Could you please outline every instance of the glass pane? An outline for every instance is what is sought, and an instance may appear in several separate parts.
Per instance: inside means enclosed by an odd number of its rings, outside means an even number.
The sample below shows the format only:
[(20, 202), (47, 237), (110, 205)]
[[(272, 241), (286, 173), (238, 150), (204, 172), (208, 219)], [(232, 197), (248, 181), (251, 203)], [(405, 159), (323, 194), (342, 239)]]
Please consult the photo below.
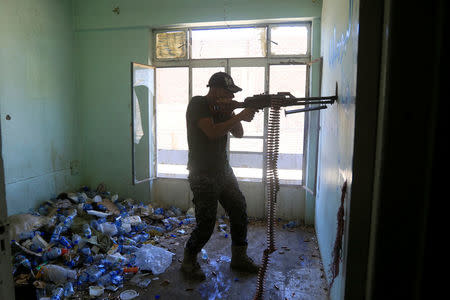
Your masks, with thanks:
[(203, 96), (207, 94), (209, 89), (207, 86), (209, 80), (212, 75), (217, 72), (224, 71), (224, 67), (209, 67), (207, 68), (192, 68), (192, 95), (195, 96)]
[[(270, 93), (285, 92), (289, 92), (296, 97), (305, 97), (306, 77), (306, 65), (272, 65), (270, 68)], [(304, 113), (294, 114), (285, 118), (281, 112), (280, 124), (279, 165), (293, 166), (289, 162), (285, 161), (283, 157), (289, 158), (281, 154), (303, 154), (304, 120)], [(292, 174), (296, 176), (301, 176), (301, 172), (289, 172), (284, 174)], [(293, 169), (297, 168), (294, 163), (293, 167), (286, 167), (283, 169)], [(296, 177), (291, 179), (300, 180), (301, 178)], [(289, 107), (293, 109), (297, 107)]]
[(278, 27), (272, 27), (271, 32), (271, 55), (301, 55), (307, 53), (308, 41), (308, 31), (307, 27), (303, 26), (282, 26)]
[[(231, 67), (231, 75), (236, 85), (237, 85), (243, 89), (242, 91), (235, 94), (235, 100), (240, 101), (244, 101), (245, 98), (253, 95), (260, 94), (264, 92), (265, 73), (265, 67)], [(264, 118), (264, 114), (262, 110), (260, 112), (256, 113), (254, 119), (250, 122), (242, 122), (243, 127), (244, 131), (244, 136), (263, 136)], [(236, 109), (234, 113), (238, 113), (243, 109)]]
[(182, 58), (186, 57), (186, 50), (187, 40), (185, 31), (177, 31), (175, 32), (164, 32), (156, 34), (156, 58), (161, 59), (165, 59)]
[(230, 138), (230, 151), (237, 151), (258, 152), (262, 152), (263, 150), (263, 142), (262, 138)]
[(188, 68), (158, 68), (156, 71), (156, 92), (157, 136), (157, 142), (158, 150), (157, 154), (158, 170), (158, 177), (162, 172), (170, 174), (178, 174), (186, 169), (187, 159), (187, 137), (185, 115), (188, 102)]
[(153, 135), (151, 134), (150, 123), (150, 119), (154, 98), (154, 68), (150, 66), (134, 63), (132, 63), (132, 88), (133, 100), (132, 104), (133, 120), (133, 162), (133, 182), (136, 184), (150, 179), (151, 175), (150, 156), (150, 150), (153, 145)]
[(225, 58), (248, 57), (262, 57), (266, 56), (266, 28), (229, 28), (227, 29), (212, 29), (192, 30), (192, 58), (196, 59), (213, 58)]
[(263, 165), (263, 157), (262, 153), (242, 154), (230, 153), (230, 164), (237, 178), (250, 178), (257, 179), (261, 180), (263, 173), (262, 167)]

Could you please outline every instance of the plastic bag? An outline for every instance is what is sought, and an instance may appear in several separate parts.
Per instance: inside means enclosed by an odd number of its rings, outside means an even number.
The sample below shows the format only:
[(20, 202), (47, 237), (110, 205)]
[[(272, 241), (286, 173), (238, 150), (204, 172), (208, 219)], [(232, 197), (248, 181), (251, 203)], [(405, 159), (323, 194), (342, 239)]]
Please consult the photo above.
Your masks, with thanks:
[(42, 267), (41, 271), (44, 278), (51, 281), (55, 283), (63, 283), (68, 281), (69, 280), (74, 280), (77, 278), (77, 274), (75, 270), (73, 270), (56, 265), (49, 264)]
[(172, 261), (172, 257), (174, 254), (162, 248), (149, 244), (145, 244), (135, 253), (136, 257), (136, 265), (142, 270), (151, 270), (153, 274), (157, 275), (163, 273), (170, 265)]
[(15, 240), (18, 239), (20, 233), (23, 232), (33, 231), (49, 223), (49, 218), (47, 217), (37, 216), (29, 214), (17, 214), (15, 215), (8, 216), (8, 221), (10, 225), (10, 238)]

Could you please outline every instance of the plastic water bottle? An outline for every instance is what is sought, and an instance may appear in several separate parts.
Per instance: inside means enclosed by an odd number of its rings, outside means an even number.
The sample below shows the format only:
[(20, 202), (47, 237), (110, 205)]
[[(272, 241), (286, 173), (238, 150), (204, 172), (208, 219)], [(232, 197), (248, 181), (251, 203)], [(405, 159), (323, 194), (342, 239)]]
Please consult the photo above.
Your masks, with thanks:
[(138, 234), (131, 239), (137, 243), (142, 243), (148, 240), (149, 239), (149, 235), (145, 232), (144, 232), (140, 234)]
[(59, 242), (60, 244), (69, 249), (72, 248), (70, 241), (65, 237), (63, 235), (61, 238), (60, 236)]
[(286, 228), (292, 228), (297, 227), (298, 224), (294, 221), (290, 221), (289, 223), (283, 225), (284, 230)]
[(111, 283), (111, 276), (108, 274), (104, 274), (106, 275), (101, 276), (98, 281), (98, 284), (101, 286), (105, 287), (110, 285)]
[(68, 252), (68, 250), (66, 249), (57, 248), (53, 248), (48, 251), (44, 253), (43, 257), (44, 261), (52, 260), (57, 258), (62, 255)]
[(201, 251), (202, 255), (201, 255), (203, 260), (207, 260), (208, 258), (208, 256), (206, 250), (202, 248)]
[(19, 235), (19, 240), (30, 239), (31, 239), (37, 234), (41, 234), (38, 232), (32, 231), (29, 231), (25, 232), (21, 232)]
[(147, 224), (143, 222), (132, 226), (132, 229), (137, 232), (140, 232), (146, 229), (147, 228)]
[(75, 245), (80, 245), (80, 244), (82, 240), (81, 236), (80, 236), (77, 234), (73, 234), (72, 237), (72, 243), (75, 247)]
[(75, 209), (64, 219), (63, 223), (66, 225), (69, 225), (69, 228), (73, 222), (73, 221), (77, 215), (77, 211)]
[(106, 211), (107, 209), (104, 205), (100, 204), (97, 204), (97, 209), (101, 211)]
[(116, 275), (111, 278), (111, 283), (115, 285), (121, 285), (123, 282), (123, 276), (119, 275)]
[(85, 271), (83, 272), (82, 272), (78, 278), (77, 284), (80, 285), (84, 284), (84, 283), (88, 282), (89, 276), (89, 274)]
[(53, 290), (51, 300), (62, 300), (64, 296), (64, 289), (61, 287), (59, 287)]
[(165, 231), (165, 229), (161, 227), (152, 225), (148, 225), (147, 229), (150, 231), (155, 231), (160, 233), (164, 233)]
[(83, 230), (85, 237), (89, 239), (90, 237), (91, 239), (92, 233), (91, 229), (89, 225), (89, 224), (84, 224), (83, 226)]
[(228, 237), (228, 233), (222, 228), (220, 228), (220, 230), (224, 238), (227, 238)]
[(93, 210), (93, 206), (92, 205), (88, 203), (84, 203), (83, 206), (83, 210), (87, 211), (88, 210)]
[(86, 256), (92, 255), (91, 254), (91, 249), (89, 247), (85, 247), (81, 249), (80, 252)]
[(89, 277), (89, 282), (94, 283), (92, 282), (97, 282), (101, 276), (105, 273), (106, 270), (103, 268), (94, 267), (88, 271)]
[(63, 230), (63, 226), (60, 224), (58, 224), (55, 228), (52, 234), (50, 239), (50, 243), (54, 243), (53, 244), (57, 243)]
[(46, 279), (52, 281), (56, 283), (66, 283), (67, 281), (74, 280), (77, 278), (77, 274), (76, 270), (72, 270), (61, 266), (52, 264), (49, 264), (42, 267), (42, 271)]
[(66, 266), (71, 267), (69, 268), (73, 268), (77, 266), (79, 262), (80, 256), (78, 255), (74, 257), (73, 258), (66, 261)]
[(196, 222), (196, 219), (194, 218), (186, 218), (182, 220), (183, 224), (191, 224)]
[(27, 269), (31, 270), (32, 268), (31, 262), (23, 255), (20, 255), (20, 254), (16, 256), (16, 261), (20, 264), (27, 268)]
[(160, 215), (164, 215), (164, 209), (162, 208), (157, 208), (154, 210), (154, 214)]
[(118, 234), (118, 230), (116, 225), (114, 223), (108, 222), (103, 223), (98, 225), (98, 230), (103, 233), (109, 236), (114, 236)]
[(121, 254), (131, 253), (136, 252), (139, 248), (135, 246), (131, 245), (119, 245), (119, 249)]
[(73, 295), (74, 294), (74, 290), (73, 285), (71, 282), (67, 282), (64, 287), (64, 297), (69, 297)]

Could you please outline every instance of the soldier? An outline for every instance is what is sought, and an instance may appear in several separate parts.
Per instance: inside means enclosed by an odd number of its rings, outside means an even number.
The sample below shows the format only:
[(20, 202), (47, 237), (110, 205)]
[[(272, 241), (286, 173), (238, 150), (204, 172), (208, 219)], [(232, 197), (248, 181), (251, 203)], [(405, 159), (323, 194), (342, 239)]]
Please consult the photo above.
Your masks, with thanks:
[(189, 150), (189, 159), (188, 163), (190, 187), (193, 193), (193, 202), (195, 206), (196, 226), (186, 244), (184, 252), (184, 258), (181, 268), (183, 273), (194, 279), (205, 280), (205, 275), (197, 261), (197, 255), (212, 235), (215, 226), (218, 200), (230, 218), (232, 243), (232, 257), (230, 267), (236, 270), (257, 273), (259, 268), (247, 255), (247, 226), (248, 222), (245, 198), (239, 188), (237, 180), (229, 164), (226, 151), (228, 131), (235, 137), (242, 138), (244, 133), (241, 121), (251, 122), (257, 109), (247, 108), (235, 115), (234, 113), (214, 114), (210, 107), (211, 103), (232, 101), (235, 93), (243, 90), (235, 85), (231, 76), (224, 72), (219, 72), (212, 75), (208, 83), (209, 91), (206, 96), (194, 96), (189, 104), (186, 112), (187, 134)]

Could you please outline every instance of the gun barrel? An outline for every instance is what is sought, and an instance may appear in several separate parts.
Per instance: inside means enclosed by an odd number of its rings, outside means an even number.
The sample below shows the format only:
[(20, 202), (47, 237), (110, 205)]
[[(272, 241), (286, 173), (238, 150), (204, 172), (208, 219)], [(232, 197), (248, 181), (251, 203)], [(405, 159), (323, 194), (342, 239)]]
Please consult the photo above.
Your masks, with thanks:
[(285, 115), (296, 113), (304, 112), (309, 111), (311, 111), (325, 109), (328, 107), (325, 105), (321, 105), (321, 106), (309, 108), (299, 109), (292, 110), (286, 111), (285, 109)]

